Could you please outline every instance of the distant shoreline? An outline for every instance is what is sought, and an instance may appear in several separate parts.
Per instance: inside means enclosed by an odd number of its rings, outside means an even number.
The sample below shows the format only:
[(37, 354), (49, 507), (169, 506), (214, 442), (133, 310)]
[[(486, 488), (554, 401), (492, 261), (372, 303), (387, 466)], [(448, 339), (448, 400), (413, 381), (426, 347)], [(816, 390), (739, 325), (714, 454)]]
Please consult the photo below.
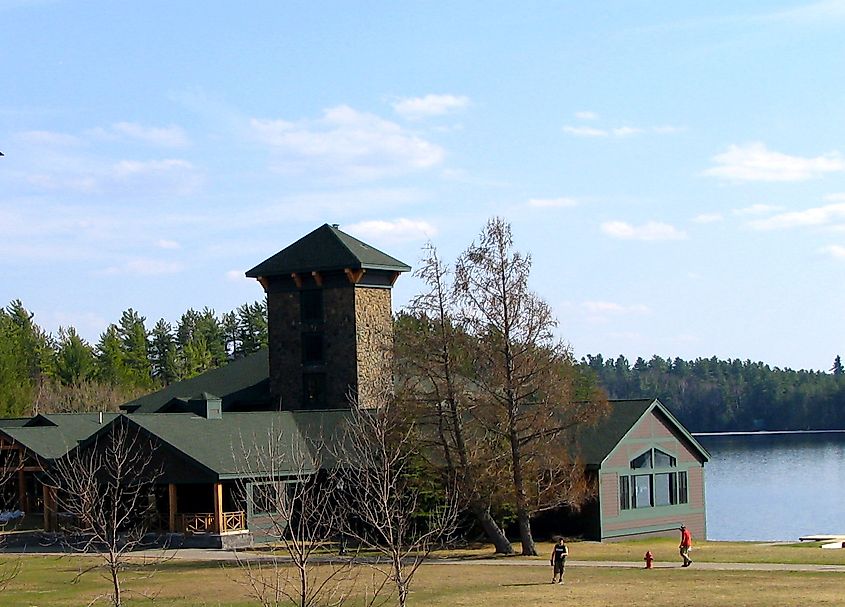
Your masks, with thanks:
[(691, 435), (695, 437), (741, 436), (772, 435), (830, 434), (845, 434), (845, 430), (776, 430), (774, 431), (735, 431), (713, 432), (692, 432)]

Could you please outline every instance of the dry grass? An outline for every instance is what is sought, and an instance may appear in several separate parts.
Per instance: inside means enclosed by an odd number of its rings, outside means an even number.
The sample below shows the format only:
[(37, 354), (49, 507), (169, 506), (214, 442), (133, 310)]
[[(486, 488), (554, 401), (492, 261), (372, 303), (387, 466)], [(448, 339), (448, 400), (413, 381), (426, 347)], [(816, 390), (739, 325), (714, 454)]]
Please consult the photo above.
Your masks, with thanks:
[[(694, 560), (702, 562), (744, 563), (828, 564), (833, 565), (845, 565), (845, 550), (822, 550), (817, 543), (778, 543), (726, 542), (695, 542), (691, 555)], [(571, 560), (642, 562), (645, 552), (650, 550), (658, 563), (680, 562), (677, 540), (669, 538), (652, 539), (612, 543), (586, 542), (567, 542)], [(487, 546), (439, 554), (443, 557), (452, 556), (475, 559), (495, 558)], [(548, 560), (553, 543), (538, 544), (539, 560)]]
[[(467, 562), (455, 564), (433, 563), (420, 569), (412, 591), (410, 605), (438, 607), (459, 606), (509, 607), (519, 604), (545, 604), (549, 602), (594, 607), (623, 603), (631, 606), (672, 607), (687, 605), (715, 607), (768, 607), (806, 605), (842, 605), (842, 573), (734, 571), (670, 568), (650, 570), (625, 568), (569, 567), (564, 586), (549, 584), (551, 573), (545, 556), (533, 560), (490, 558), (489, 548), (461, 551)], [(141, 572), (130, 574), (125, 586), (136, 591), (158, 595), (154, 604), (138, 598), (127, 605), (244, 607), (257, 604), (248, 599), (244, 587), (237, 582), (243, 574), (236, 566), (209, 562), (191, 562), (176, 560), (161, 565), (157, 574), (149, 578)], [(77, 584), (70, 583), (85, 558), (77, 556), (61, 558), (38, 556), (24, 556), (20, 575), (2, 592), (0, 603), (5, 607), (59, 606), (64, 607), (83, 605), (107, 589), (106, 581), (92, 574)], [(845, 563), (845, 553), (804, 546), (765, 545), (736, 543), (702, 543), (694, 557), (699, 561), (742, 562)], [(651, 549), (661, 560), (678, 561), (674, 540), (614, 544), (570, 543), (571, 558), (578, 560), (619, 560), (640, 562), (645, 549)], [(359, 586), (367, 576), (368, 569), (362, 566)], [(542, 552), (551, 552), (551, 544), (543, 544)]]

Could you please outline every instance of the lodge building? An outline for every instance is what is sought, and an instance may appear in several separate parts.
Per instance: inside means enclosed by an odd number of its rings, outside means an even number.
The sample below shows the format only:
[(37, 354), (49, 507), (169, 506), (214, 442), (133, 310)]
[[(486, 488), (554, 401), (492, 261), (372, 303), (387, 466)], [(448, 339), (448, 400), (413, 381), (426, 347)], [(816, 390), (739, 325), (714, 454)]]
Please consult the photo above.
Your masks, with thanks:
[[(243, 546), (257, 540), (262, 514), (250, 488), (267, 481), (248, 459), (243, 441), (264, 441), (271, 428), (291, 447), (307, 453), (317, 435), (328, 441), (336, 437), (352, 405), (372, 407), (392, 384), (392, 285), (410, 266), (341, 231), (337, 225), (321, 226), (245, 273), (259, 282), (267, 296), (269, 348), (121, 405), (122, 413), (40, 414), (31, 418), (0, 420), (0, 467), (10, 473), (1, 491), (47, 531), (58, 528), (61, 516), (47, 473), (56, 461), (92, 444), (117, 427), (129, 427), (146, 437), (161, 475), (150, 498), (160, 532), (184, 536), (185, 543), (223, 547)], [(703, 476), (708, 454), (659, 401), (651, 400), (611, 401), (610, 413), (598, 425), (580, 430), (576, 442), (598, 497), (576, 517), (552, 518), (551, 527), (558, 534), (604, 540), (675, 533), (681, 521), (698, 537), (706, 537)], [(276, 469), (274, 475), (294, 474), (301, 471)]]

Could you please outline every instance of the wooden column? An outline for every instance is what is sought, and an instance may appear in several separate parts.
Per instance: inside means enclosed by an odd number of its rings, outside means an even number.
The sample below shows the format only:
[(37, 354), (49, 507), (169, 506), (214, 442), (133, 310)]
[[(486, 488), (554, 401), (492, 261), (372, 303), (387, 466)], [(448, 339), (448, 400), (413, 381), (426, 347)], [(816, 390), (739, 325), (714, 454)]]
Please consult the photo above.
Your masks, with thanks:
[(26, 482), (24, 470), (21, 468), (18, 472), (18, 485), (19, 509), (27, 514), (29, 510), (26, 488)]
[(169, 514), (168, 529), (171, 533), (176, 532), (177, 500), (177, 488), (175, 484), (171, 483), (168, 486)]
[(43, 495), (43, 500), (44, 531), (54, 531), (54, 525), (56, 510), (56, 488), (46, 485), (42, 485)]
[(213, 486), (214, 508), (214, 524), (215, 532), (219, 534), (223, 532), (223, 488), (222, 483), (215, 483)]

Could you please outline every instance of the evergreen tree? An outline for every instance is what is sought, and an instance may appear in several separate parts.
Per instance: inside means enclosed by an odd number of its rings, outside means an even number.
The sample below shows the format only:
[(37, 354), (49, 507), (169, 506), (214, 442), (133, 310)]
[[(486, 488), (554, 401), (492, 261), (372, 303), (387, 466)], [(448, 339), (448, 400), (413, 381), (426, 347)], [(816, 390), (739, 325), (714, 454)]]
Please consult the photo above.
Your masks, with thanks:
[(50, 374), (65, 386), (76, 386), (94, 377), (96, 363), (93, 348), (79, 336), (74, 327), (70, 326), (66, 329), (60, 327), (57, 347), (52, 360)]
[(176, 342), (172, 325), (163, 319), (159, 319), (150, 334), (150, 359), (153, 377), (164, 386), (169, 385), (178, 379), (177, 358)]
[(144, 325), (145, 319), (131, 308), (123, 312), (117, 327), (117, 332), (121, 342), (121, 346), (124, 356), (124, 363), (128, 376), (128, 385), (141, 388), (153, 388), (149, 350), (148, 333)]
[(845, 370), (843, 367), (840, 356), (838, 354), (834, 360), (833, 367), (831, 368), (832, 374), (836, 377), (841, 377), (845, 374)]

